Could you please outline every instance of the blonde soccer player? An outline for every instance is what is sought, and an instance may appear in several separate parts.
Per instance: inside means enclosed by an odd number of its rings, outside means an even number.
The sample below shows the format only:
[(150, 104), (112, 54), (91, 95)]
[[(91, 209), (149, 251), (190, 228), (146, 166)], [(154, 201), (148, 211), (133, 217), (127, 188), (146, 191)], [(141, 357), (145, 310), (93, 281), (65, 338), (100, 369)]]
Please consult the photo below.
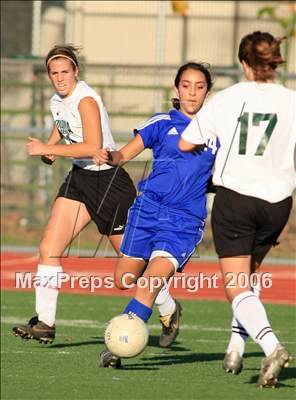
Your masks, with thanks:
[[(62, 271), (61, 258), (68, 245), (86, 226), (91, 220), (95, 223), (100, 233), (107, 236), (118, 255), (121, 253), (119, 249), (126, 223), (128, 209), (132, 204), (136, 195), (136, 190), (131, 179), (122, 167), (115, 168), (110, 165), (96, 165), (92, 158), (97, 149), (105, 147), (115, 150), (115, 146), (107, 112), (101, 97), (85, 82), (79, 79), (79, 71), (78, 48), (70, 45), (59, 45), (53, 47), (46, 56), (45, 63), (48, 75), (55, 91), (50, 103), (54, 124), (49, 140), (45, 143), (30, 137), (27, 146), (27, 153), (31, 156), (41, 156), (46, 163), (53, 162), (56, 157), (67, 157), (73, 160), (72, 168), (59, 190), (54, 202), (39, 248), (39, 263), (37, 268), (35, 293), (36, 305), (36, 315), (25, 325), (18, 325), (13, 328), (14, 335), (29, 339), (34, 339), (44, 343), (52, 343), (55, 338), (56, 330), (55, 324), (58, 295), (62, 280)], [(168, 292), (164, 291), (164, 302), (174, 302)]]

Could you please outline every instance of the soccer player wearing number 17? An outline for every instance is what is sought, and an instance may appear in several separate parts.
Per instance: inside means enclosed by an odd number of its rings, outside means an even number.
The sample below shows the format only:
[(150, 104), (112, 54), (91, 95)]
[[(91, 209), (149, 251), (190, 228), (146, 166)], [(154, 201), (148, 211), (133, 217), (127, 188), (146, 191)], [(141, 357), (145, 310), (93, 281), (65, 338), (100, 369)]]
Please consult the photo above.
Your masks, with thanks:
[[(287, 350), (281, 345), (273, 332), (264, 308), (258, 296), (258, 290), (251, 290), (250, 281), (248, 289), (239, 287), (239, 275), (243, 274), (249, 277), (258, 269), (264, 257), (277, 240), (288, 219), (292, 205), (292, 193), (295, 186), (294, 155), (296, 131), (296, 93), (274, 82), (277, 67), (284, 62), (280, 52), (281, 39), (274, 38), (271, 34), (257, 31), (244, 37), (241, 41), (238, 56), (248, 81), (236, 84), (220, 92), (203, 107), (182, 134), (179, 144), (180, 150), (191, 151), (210, 137), (218, 137), (221, 144), (216, 160), (213, 182), (217, 187), (212, 213), (212, 226), (216, 251), (219, 257), (227, 297), (233, 306), (232, 336), (224, 360), (224, 370), (238, 374), (242, 368), (242, 358), (245, 342), (248, 335), (261, 347), (265, 354), (257, 383), (258, 387), (275, 387), (282, 367), (287, 366), (291, 358)], [(236, 284), (228, 288), (226, 282), (230, 273), (236, 276)]]

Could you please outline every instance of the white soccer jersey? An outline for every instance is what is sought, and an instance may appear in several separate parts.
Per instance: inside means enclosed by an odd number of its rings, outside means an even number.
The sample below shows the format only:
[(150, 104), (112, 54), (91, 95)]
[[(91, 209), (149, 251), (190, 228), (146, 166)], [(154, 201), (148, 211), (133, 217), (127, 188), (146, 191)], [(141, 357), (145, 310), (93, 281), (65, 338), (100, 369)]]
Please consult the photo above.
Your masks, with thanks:
[(197, 144), (204, 143), (205, 139), (215, 136), (219, 138), (221, 146), (217, 154), (213, 178), (214, 184), (228, 188), (242, 194), (256, 197), (274, 203), (282, 200), (291, 195), (295, 186), (294, 152), (296, 139), (296, 92), (274, 83), (260, 83), (252, 81), (236, 84), (218, 93), (204, 105), (190, 124), (183, 132), (182, 136), (186, 141)]
[[(97, 103), (100, 111), (102, 132), (102, 148), (110, 148), (110, 150), (115, 150), (115, 144), (111, 132), (110, 124), (107, 112), (100, 96), (83, 81), (79, 81), (76, 86), (73, 92), (70, 96), (64, 98), (55, 93), (51, 99), (50, 107), (56, 126), (67, 144), (78, 143), (83, 142), (83, 134), (81, 118), (78, 108), (80, 100), (86, 97), (92, 97)], [(93, 162), (92, 158), (74, 158), (72, 163), (82, 168), (92, 170), (100, 170), (113, 168), (106, 164), (99, 166)]]

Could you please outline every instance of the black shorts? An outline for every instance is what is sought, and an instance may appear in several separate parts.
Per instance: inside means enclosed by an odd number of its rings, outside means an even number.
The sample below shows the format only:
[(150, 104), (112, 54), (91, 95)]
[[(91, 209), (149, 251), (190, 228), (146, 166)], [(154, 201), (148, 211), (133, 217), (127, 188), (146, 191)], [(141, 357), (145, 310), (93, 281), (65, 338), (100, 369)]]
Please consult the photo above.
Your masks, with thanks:
[(276, 203), (270, 203), (264, 200), (254, 197), (243, 195), (231, 190), (218, 186), (216, 189), (216, 194), (213, 205), (211, 221), (214, 240), (216, 251), (219, 257), (230, 257), (244, 255), (259, 255), (262, 260), (271, 247), (277, 244), (277, 240), (284, 227), (288, 220), (292, 205), (292, 196)]
[(86, 170), (74, 165), (72, 170), (69, 173), (65, 181), (60, 188), (57, 196), (79, 201), (85, 205), (92, 219), (96, 224), (100, 233), (110, 236), (111, 235), (123, 234), (126, 223), (128, 211), (136, 196), (136, 190), (132, 181), (127, 172), (122, 167), (108, 169), (103, 171), (94, 171)]

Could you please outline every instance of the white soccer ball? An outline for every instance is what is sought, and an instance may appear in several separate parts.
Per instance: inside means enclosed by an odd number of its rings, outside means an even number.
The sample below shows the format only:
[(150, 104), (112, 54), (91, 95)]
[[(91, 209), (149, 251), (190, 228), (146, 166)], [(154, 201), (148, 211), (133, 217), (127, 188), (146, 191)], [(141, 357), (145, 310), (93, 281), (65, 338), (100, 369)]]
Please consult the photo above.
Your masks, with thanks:
[(127, 358), (133, 357), (139, 354), (143, 351), (147, 344), (149, 336), (149, 332), (146, 324), (139, 317), (129, 314), (122, 314), (111, 319), (106, 328), (104, 336), (105, 344), (110, 352), (118, 357)]

